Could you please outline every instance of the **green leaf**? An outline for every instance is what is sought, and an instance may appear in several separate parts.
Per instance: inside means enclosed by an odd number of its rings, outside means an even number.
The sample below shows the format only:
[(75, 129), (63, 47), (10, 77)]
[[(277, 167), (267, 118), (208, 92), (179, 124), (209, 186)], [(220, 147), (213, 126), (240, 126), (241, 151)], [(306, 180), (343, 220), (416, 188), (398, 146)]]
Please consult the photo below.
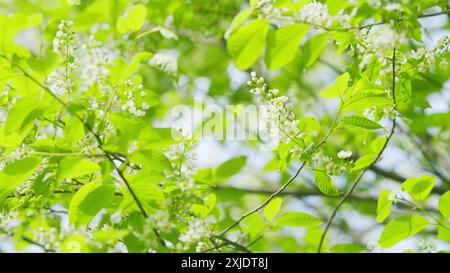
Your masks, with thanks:
[(389, 198), (391, 194), (392, 193), (388, 190), (382, 190), (379, 195), (379, 197), (377, 207), (377, 212), (376, 210), (377, 215), (376, 220), (379, 222), (383, 222), (391, 213), (391, 206), (393, 202), (394, 201)]
[(269, 27), (269, 21), (262, 19), (252, 21), (246, 25), (239, 28), (233, 33), (231, 35), (227, 43), (227, 47), (234, 61), (237, 68), (244, 70), (249, 68), (257, 60), (263, 49), (265, 42), (266, 37)]
[(446, 191), (439, 199), (439, 210), (443, 217), (447, 219), (450, 218), (450, 191)]
[(247, 161), (247, 157), (245, 156), (239, 156), (241, 157), (236, 157), (228, 160), (222, 163), (217, 169), (215, 175), (216, 179), (223, 180), (232, 176), (238, 173), (245, 166)]
[(76, 225), (81, 225), (88, 224), (92, 219), (102, 208), (106, 208), (108, 204), (111, 200), (114, 194), (115, 189), (113, 185), (102, 185), (98, 182), (91, 182), (82, 186), (74, 195), (70, 203), (68, 212), (69, 216), (69, 223)]
[(352, 95), (344, 100), (342, 109), (342, 113), (344, 113), (352, 110), (359, 111), (372, 107), (389, 105), (391, 102), (387, 97), (384, 91), (381, 93), (375, 92), (363, 91)]
[(234, 17), (231, 23), (226, 32), (225, 37), (229, 37), (229, 35), (235, 31), (246, 19), (248, 19), (251, 14), (252, 14), (253, 10), (252, 8), (251, 8), (240, 11), (235, 17)]
[(309, 39), (305, 44), (303, 48), (303, 56), (302, 54), (304, 66), (307, 68), (312, 66), (317, 60), (320, 56), (325, 48), (329, 36), (327, 32), (323, 32), (325, 33), (318, 34)]
[(130, 63), (127, 63), (123, 60), (119, 58), (115, 60), (113, 64), (110, 68), (110, 75), (112, 83), (118, 85), (122, 82), (130, 77), (133, 73), (137, 72), (140, 63), (145, 61), (152, 57), (154, 53), (146, 52), (140, 52), (135, 55)]
[(131, 161), (137, 164), (138, 164), (142, 165), (142, 169), (149, 170), (163, 171), (172, 169), (171, 168), (171, 164), (168, 158), (162, 152), (155, 150), (138, 150), (140, 151), (134, 153), (130, 158)]
[(423, 201), (428, 197), (436, 182), (436, 180), (433, 176), (429, 175), (423, 175), (417, 178), (411, 177), (404, 181), (402, 185), (402, 189), (412, 196), (415, 199), (419, 201)]
[[(439, 225), (438, 228), (438, 232), (437, 239), (450, 242), (450, 228)], [(448, 226), (450, 223), (447, 224), (447, 225)]]
[(58, 172), (57, 176), (59, 180), (66, 178), (75, 178), (79, 177), (96, 172), (100, 170), (100, 166), (96, 163), (90, 160), (82, 158), (74, 157), (68, 157), (61, 160), (59, 164)]
[(330, 248), (330, 252), (335, 253), (358, 253), (363, 251), (366, 249), (363, 245), (357, 244), (337, 244)]
[(264, 207), (263, 214), (266, 219), (270, 222), (279, 212), (281, 208), (282, 202), (282, 198), (278, 197), (277, 197), (273, 199)]
[(82, 139), (85, 136), (84, 127), (83, 123), (77, 118), (73, 117), (67, 122), (66, 123), (64, 129), (64, 137), (66, 141), (69, 146), (73, 146), (78, 143), (78, 141)]
[(265, 62), (270, 70), (274, 70), (282, 67), (291, 62), (294, 58), (298, 51), (298, 47), (301, 41), (308, 31), (309, 27), (308, 25), (290, 25), (278, 29), (271, 35), (269, 36), (265, 56)]
[(16, 188), (25, 182), (35, 171), (38, 167), (40, 163), (40, 159), (37, 157), (30, 157), (15, 161), (5, 166), (3, 170), (0, 174), (0, 205), (7, 197), (7, 196), (13, 192), (15, 188)]
[[(156, 177), (148, 175), (141, 175), (139, 176), (132, 177), (127, 177), (131, 185), (131, 187), (142, 204), (147, 213), (154, 211), (162, 206), (165, 200), (165, 197), (163, 192), (157, 185), (161, 180), (161, 177)], [(139, 209), (135, 200), (128, 190), (124, 189), (123, 191), (125, 198), (120, 207), (127, 208), (131, 207), (134, 211)]]
[(377, 157), (377, 154), (369, 154), (362, 156), (357, 159), (352, 170), (353, 171), (364, 169), (368, 167), (374, 162)]
[(386, 225), (383, 231), (379, 240), (379, 243), (382, 247), (387, 248), (392, 246), (407, 238), (416, 234), (425, 228), (429, 223), (427, 219), (421, 216), (413, 215), (404, 215), (406, 216), (401, 216), (395, 219)]
[(313, 117), (303, 117), (305, 118), (301, 118), (299, 121), (298, 127), (300, 132), (305, 133), (310, 133), (319, 131), (321, 128), (321, 126), (319, 122)]
[(145, 6), (141, 4), (138, 4), (128, 9), (128, 10), (124, 15), (119, 18), (116, 24), (117, 29), (120, 33), (124, 33), (128, 31), (135, 32), (139, 30), (140, 30), (143, 25), (145, 18), (147, 14), (147, 10)]
[(349, 46), (356, 43), (357, 41), (355, 33), (351, 32), (336, 31), (332, 31), (330, 37), (335, 40), (338, 47), (336, 53), (336, 54), (340, 54), (346, 50)]
[(8, 114), (7, 118), (5, 122), (5, 133), (9, 133), (16, 132), (20, 133), (25, 130), (30, 128), (31, 125), (34, 124), (35, 120), (41, 116), (44, 112), (44, 107), (40, 105), (39, 101), (35, 97), (31, 96), (29, 97), (25, 97), (17, 101), (10, 110)]
[(353, 126), (371, 130), (378, 129), (382, 128), (382, 126), (376, 122), (361, 116), (351, 115), (353, 116), (347, 116), (343, 117), (340, 121), (340, 124), (349, 126)]
[(276, 225), (280, 227), (286, 226), (305, 227), (316, 227), (322, 224), (321, 220), (309, 214), (301, 212), (289, 212), (291, 213), (286, 213), (280, 216), (276, 221)]
[(216, 203), (216, 195), (214, 194), (209, 194), (206, 198), (203, 205), (197, 204), (193, 204), (192, 207), (192, 213), (198, 217), (205, 218), (209, 213), (214, 207)]
[(313, 172), (315, 181), (320, 191), (326, 195), (333, 196), (339, 195), (339, 191), (338, 191), (330, 177), (323, 171), (316, 170), (314, 171)]
[(379, 137), (373, 140), (370, 145), (372, 151), (376, 154), (380, 153), (386, 143), (386, 137), (382, 136), (384, 137)]
[(350, 78), (350, 75), (347, 71), (336, 78), (335, 82), (336, 83), (331, 86), (327, 88), (320, 93), (320, 96), (326, 98), (336, 98), (340, 97), (344, 94), (347, 89), (348, 82)]
[(327, 0), (326, 4), (330, 15), (334, 16), (336, 15), (342, 10), (352, 5), (347, 1), (343, 0)]

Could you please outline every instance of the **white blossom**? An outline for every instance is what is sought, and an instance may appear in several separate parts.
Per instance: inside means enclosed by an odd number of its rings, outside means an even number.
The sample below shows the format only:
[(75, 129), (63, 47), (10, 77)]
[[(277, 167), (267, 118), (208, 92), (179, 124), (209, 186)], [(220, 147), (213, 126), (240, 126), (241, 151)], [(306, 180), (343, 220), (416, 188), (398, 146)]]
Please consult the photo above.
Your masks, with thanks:
[(67, 60), (72, 57), (77, 49), (75, 38), (75, 32), (72, 30), (73, 22), (71, 21), (62, 20), (58, 26), (58, 30), (55, 37), (53, 41), (53, 51), (61, 55)]
[(346, 151), (343, 150), (339, 151), (337, 155), (339, 159), (347, 159), (351, 157), (352, 156), (352, 152), (350, 151)]
[(259, 79), (253, 71), (251, 74), (251, 81), (249, 81), (249, 85), (253, 87), (250, 92), (258, 96), (258, 101), (263, 104), (262, 111), (262, 128), (268, 132), (271, 140), (276, 143), (281, 142), (289, 142), (293, 138), (299, 135), (298, 126), (298, 121), (295, 117), (295, 115), (292, 111), (293, 107), (286, 96), (277, 96), (279, 92), (277, 89), (269, 89), (261, 76)]

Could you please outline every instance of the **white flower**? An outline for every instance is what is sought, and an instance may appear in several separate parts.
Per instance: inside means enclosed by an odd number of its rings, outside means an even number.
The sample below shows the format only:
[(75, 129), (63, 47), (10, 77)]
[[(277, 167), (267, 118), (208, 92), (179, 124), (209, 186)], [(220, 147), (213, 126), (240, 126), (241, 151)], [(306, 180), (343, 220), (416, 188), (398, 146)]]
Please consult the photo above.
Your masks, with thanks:
[(412, 51), (411, 56), (413, 58), (417, 60), (422, 59), (422, 57), (424, 57), (426, 53), (426, 49), (424, 47), (420, 47), (422, 48), (418, 48), (416, 51)]
[(284, 96), (277, 96), (280, 90), (274, 89), (269, 89), (267, 85), (262, 77), (258, 78), (254, 72), (252, 72), (250, 84), (252, 88), (250, 92), (258, 96), (258, 102), (262, 103), (261, 109), (262, 111), (262, 118), (261, 129), (265, 130), (269, 135), (270, 139), (274, 144), (278, 144), (280, 142), (289, 142), (294, 137), (299, 136), (298, 125), (298, 120), (295, 119), (295, 115), (292, 111), (293, 107), (288, 101), (288, 97)]
[(103, 77), (108, 73), (108, 71), (105, 66), (108, 60), (107, 55), (109, 54), (92, 35), (86, 39), (81, 42), (80, 47), (76, 55), (76, 60), (77, 66), (82, 67), (79, 71), (79, 76), (81, 85), (80, 89), (84, 90), (88, 87), (96, 83)]
[(300, 20), (314, 25), (317, 26), (323, 26), (328, 27), (331, 25), (333, 18), (328, 14), (328, 10), (326, 5), (313, 1), (303, 6), (297, 15)]
[(377, 31), (373, 37), (373, 38), (372, 42), (375, 48), (380, 50), (387, 49), (393, 49), (398, 39), (398, 36), (394, 30), (388, 26), (383, 26)]
[(53, 41), (53, 51), (62, 55), (67, 61), (74, 54), (77, 49), (75, 41), (75, 34), (72, 29), (73, 23), (74, 22), (70, 21), (62, 20), (58, 26), (58, 30), (55, 37)]
[(346, 151), (343, 150), (339, 151), (337, 155), (338, 157), (338, 158), (342, 159), (346, 159), (351, 157), (352, 156), (352, 152), (350, 151)]
[(119, 211), (117, 212), (113, 214), (112, 214), (110, 218), (112, 223), (115, 224), (119, 224), (122, 220), (122, 218), (121, 211)]
[(189, 226), (187, 230), (179, 236), (179, 240), (183, 243), (187, 245), (191, 245), (206, 237), (209, 237), (212, 231), (210, 226), (214, 223), (214, 219), (210, 217), (206, 217), (205, 219), (201, 219), (197, 218), (194, 219), (188, 224)]

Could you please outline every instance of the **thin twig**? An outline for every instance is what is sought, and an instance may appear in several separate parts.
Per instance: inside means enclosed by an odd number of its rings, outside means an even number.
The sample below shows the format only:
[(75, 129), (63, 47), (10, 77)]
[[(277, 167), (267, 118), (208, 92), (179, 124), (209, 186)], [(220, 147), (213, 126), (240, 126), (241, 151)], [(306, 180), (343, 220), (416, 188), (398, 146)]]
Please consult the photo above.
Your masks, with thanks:
[[(395, 115), (392, 121), (392, 126), (390, 131), (382, 148), (378, 153), (376, 157), (369, 166), (362, 171), (360, 173), (350, 187), (346, 192), (342, 198), (333, 211), (330, 217), (327, 222), (324, 230), (321, 236), (319, 243), (317, 252), (320, 253), (327, 233), (337, 213), (341, 207), (349, 198), (361, 180), (366, 171), (378, 161), (381, 157), (389, 142), (394, 134), (396, 126), (397, 120)], [(396, 49), (394, 46), (394, 50), (392, 60), (392, 92), (393, 108), (396, 116), (395, 84), (396, 76), (395, 63), (396, 53)]]

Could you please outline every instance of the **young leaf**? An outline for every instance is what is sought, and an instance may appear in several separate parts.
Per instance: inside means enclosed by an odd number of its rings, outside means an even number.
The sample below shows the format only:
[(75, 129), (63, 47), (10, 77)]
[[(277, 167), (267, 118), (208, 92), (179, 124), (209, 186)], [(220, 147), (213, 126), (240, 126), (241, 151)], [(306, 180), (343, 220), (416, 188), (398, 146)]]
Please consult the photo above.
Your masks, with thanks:
[(330, 248), (330, 252), (335, 253), (358, 253), (363, 251), (366, 249), (363, 245), (357, 244), (337, 244), (339, 245), (334, 245), (334, 246)]
[(337, 15), (340, 11), (352, 5), (347, 1), (343, 0), (327, 0), (327, 2), (326, 2), (329, 13), (333, 16)]
[(71, 178), (75, 178), (80, 177), (84, 175), (89, 174), (96, 172), (100, 170), (100, 166), (96, 163), (87, 159), (80, 158), (74, 157), (67, 157), (60, 161), (57, 175), (58, 179)]
[(264, 207), (263, 214), (264, 216), (267, 220), (269, 222), (279, 213), (282, 203), (282, 199), (279, 197), (277, 197), (273, 199)]
[(373, 163), (377, 156), (377, 154), (366, 154), (368, 155), (364, 155), (359, 158), (356, 161), (353, 168), (352, 167), (352, 171), (360, 170), (365, 168), (369, 166)]
[(378, 129), (382, 128), (382, 126), (376, 122), (361, 116), (351, 115), (353, 116), (347, 116), (343, 117), (340, 121), (340, 124), (345, 125), (358, 127), (371, 130)]
[(329, 176), (323, 171), (321, 171), (315, 170), (313, 173), (316, 184), (321, 192), (325, 194), (325, 195), (334, 196), (338, 195), (339, 193), (333, 182)]
[(415, 199), (419, 201), (424, 201), (428, 196), (430, 194), (433, 187), (436, 182), (436, 180), (433, 176), (429, 175), (423, 175), (417, 178), (412, 177), (403, 182), (402, 187), (402, 189), (412, 196)]
[(306, 213), (300, 212), (293, 212), (289, 213), (286, 213), (280, 216), (276, 221), (276, 225), (280, 227), (286, 226), (307, 227), (316, 227), (322, 224), (321, 220), (313, 216)]
[(308, 30), (308, 25), (289, 25), (278, 29), (271, 35), (269, 35), (265, 57), (265, 62), (270, 70), (274, 70), (282, 67), (291, 62), (294, 58), (298, 51), (298, 46)]
[(390, 247), (411, 236), (416, 234), (426, 227), (429, 223), (427, 219), (421, 216), (415, 215), (405, 215), (397, 218), (387, 224), (384, 229), (379, 240), (379, 244), (383, 247), (386, 248)]
[(391, 194), (392, 193), (388, 190), (382, 190), (379, 195), (379, 197), (377, 207), (377, 212), (376, 210), (377, 215), (376, 220), (379, 222), (383, 222), (391, 213), (391, 206), (393, 202), (394, 201), (389, 198)]
[(439, 225), (438, 228), (438, 232), (437, 239), (445, 241), (450, 242), (450, 229), (446, 227), (444, 227)]
[(76, 225), (81, 225), (89, 223), (92, 219), (101, 209), (106, 207), (111, 200), (114, 194), (115, 189), (113, 185), (102, 185), (98, 182), (90, 182), (81, 187), (75, 194), (72, 199), (69, 206), (69, 223)]
[(323, 51), (324, 50), (328, 40), (328, 36), (329, 36), (327, 32), (323, 32), (325, 33), (318, 34), (309, 39), (305, 44), (303, 48), (303, 62), (305, 67), (307, 68), (312, 66), (317, 60), (320, 56)]
[(235, 31), (246, 19), (248, 19), (251, 14), (252, 14), (253, 10), (252, 8), (251, 8), (240, 11), (235, 17), (234, 17), (232, 21), (225, 34), (225, 38), (229, 38), (229, 35)]
[(214, 194), (209, 194), (206, 198), (203, 205), (197, 204), (193, 204), (192, 206), (192, 210), (193, 214), (199, 217), (203, 217), (202, 218), (206, 217), (209, 213), (214, 207), (216, 203), (216, 195)]
[(443, 217), (447, 219), (450, 218), (450, 191), (446, 191), (439, 199), (439, 210)]
[(64, 136), (69, 146), (72, 146), (76, 144), (84, 135), (84, 126), (80, 120), (74, 117), (72, 117), (66, 124), (64, 128)]
[[(128, 177), (130, 184), (138, 199), (139, 199), (147, 213), (153, 211), (157, 208), (161, 207), (165, 200), (164, 194), (157, 184), (161, 178), (159, 177), (156, 178), (148, 175), (141, 175), (143, 176)], [(125, 209), (130, 208), (133, 210), (138, 210), (139, 208), (136, 204), (135, 200), (127, 190), (123, 191), (125, 199), (120, 207)]]
[(223, 180), (232, 176), (236, 174), (245, 166), (247, 159), (247, 157), (243, 156), (239, 156), (241, 157), (236, 157), (228, 160), (222, 163), (217, 169), (215, 175), (216, 179)]
[(145, 6), (141, 4), (138, 4), (128, 9), (126, 13), (118, 19), (116, 26), (118, 31), (121, 33), (124, 33), (128, 31), (134, 32), (140, 30), (144, 22), (145, 18), (147, 14), (147, 10)]
[(340, 97), (344, 94), (347, 89), (347, 85), (350, 78), (350, 75), (347, 71), (336, 78), (335, 82), (336, 83), (331, 86), (327, 88), (320, 93), (320, 96), (326, 98), (336, 98)]
[(27, 180), (35, 171), (38, 167), (40, 163), (40, 159), (37, 157), (29, 157), (24, 159), (18, 160), (4, 167), (3, 171), (0, 174), (0, 204), (4, 201), (7, 196), (16, 188)]
[(33, 96), (25, 97), (17, 101), (10, 110), (8, 114), (7, 118), (5, 122), (5, 133), (9, 133), (16, 132), (20, 133), (36, 122), (34, 121), (38, 118), (44, 113), (44, 107), (39, 104), (39, 100), (38, 100)]
[(269, 27), (269, 21), (262, 19), (257, 19), (259, 20), (254, 20), (247, 24), (239, 28), (233, 33), (231, 35), (227, 43), (227, 47), (235, 63), (236, 67), (244, 70), (249, 68), (258, 58), (262, 51), (264, 46), (266, 37)]

